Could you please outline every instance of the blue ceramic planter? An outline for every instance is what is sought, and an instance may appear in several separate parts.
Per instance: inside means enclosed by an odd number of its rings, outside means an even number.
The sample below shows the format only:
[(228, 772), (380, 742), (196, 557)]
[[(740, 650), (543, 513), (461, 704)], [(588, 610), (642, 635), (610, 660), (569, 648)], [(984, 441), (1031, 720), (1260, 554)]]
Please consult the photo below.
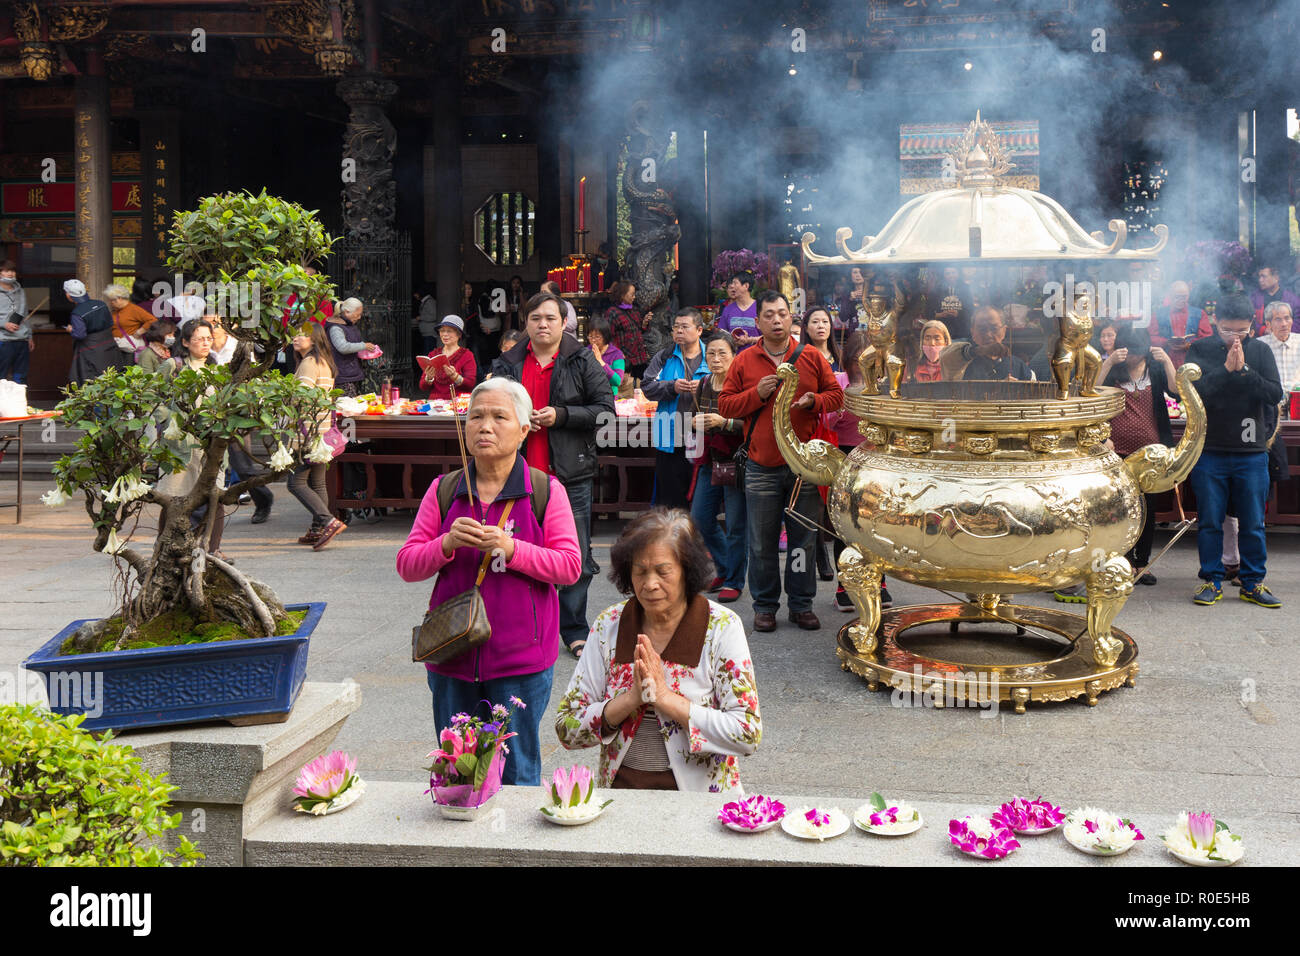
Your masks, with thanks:
[(323, 602), (285, 606), (288, 611), (308, 610), (298, 632), (289, 636), (62, 656), (58, 653), (62, 643), (87, 620), (74, 621), (22, 663), (25, 668), (42, 674), (52, 711), (61, 714), (86, 713), (83, 730), (140, 728), (218, 720), (240, 723), (272, 722), (286, 719), (304, 683), (309, 639), (327, 605)]

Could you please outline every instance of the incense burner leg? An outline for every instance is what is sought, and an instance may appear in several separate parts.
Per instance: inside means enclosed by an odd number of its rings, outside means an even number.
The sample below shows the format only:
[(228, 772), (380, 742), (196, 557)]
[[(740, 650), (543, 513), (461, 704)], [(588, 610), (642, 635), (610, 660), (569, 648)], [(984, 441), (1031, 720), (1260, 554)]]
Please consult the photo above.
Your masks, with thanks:
[(848, 594), (859, 614), (858, 622), (849, 628), (849, 634), (855, 649), (862, 654), (872, 654), (877, 646), (877, 634), (881, 619), (881, 585), (883, 568), (878, 562), (868, 561), (855, 546), (847, 546), (839, 558), (840, 581)]
[(1089, 576), (1086, 583), (1088, 599), (1087, 616), (1088, 631), (1093, 641), (1093, 655), (1097, 666), (1108, 667), (1115, 665), (1123, 646), (1122, 642), (1112, 636), (1110, 626), (1133, 590), (1132, 567), (1123, 556), (1113, 555), (1106, 560), (1099, 571)]

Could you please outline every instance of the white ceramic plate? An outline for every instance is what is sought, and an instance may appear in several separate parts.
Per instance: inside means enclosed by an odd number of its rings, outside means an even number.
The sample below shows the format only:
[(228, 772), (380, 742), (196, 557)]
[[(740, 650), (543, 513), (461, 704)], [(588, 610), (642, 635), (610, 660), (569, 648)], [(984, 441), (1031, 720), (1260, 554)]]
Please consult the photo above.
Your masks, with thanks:
[(1232, 865), (1236, 861), (1216, 860), (1194, 857), (1182, 854), (1166, 846), (1169, 853), (1181, 861), (1190, 865), (1206, 867), (1220, 867)]
[(1107, 849), (1100, 849), (1090, 845), (1077, 842), (1071, 838), (1067, 833), (1063, 833), (1067, 842), (1072, 846), (1084, 853), (1096, 856), (1111, 857), (1121, 855), (1131, 849), (1136, 843), (1132, 843), (1126, 848), (1117, 850)]
[[(347, 808), (357, 801), (364, 793), (364, 785), (358, 776), (356, 780), (345, 793), (333, 800), (322, 814), (312, 814), (307, 810), (297, 811), (308, 815), (323, 816), (335, 813)], [(295, 804), (295, 810), (299, 809)]]
[(439, 804), (437, 805), (443, 817), (454, 820), (463, 821), (473, 821), (486, 814), (491, 806), (491, 799), (480, 806), (474, 807), (462, 807)]
[[(918, 812), (916, 820), (899, 825), (899, 829), (891, 830), (874, 827), (864, 821), (869, 819), (870, 813), (861, 815), (863, 807), (854, 813), (853, 822), (858, 829), (873, 835), (889, 837), (906, 836), (918, 831), (924, 824), (923, 819)], [(867, 809), (876, 812), (868, 804)]]
[(724, 822), (723, 825), (727, 828), (736, 832), (748, 834), (763, 832), (772, 828), (779, 824), (783, 818), (778, 818), (766, 822), (752, 828), (748, 828), (729, 822)]
[(579, 826), (593, 821), (603, 813), (606, 807), (613, 800), (608, 800), (598, 804), (593, 802), (587, 805), (592, 808), (591, 812), (581, 816), (556, 816), (545, 812), (545, 808), (539, 808), (539, 813), (550, 823), (563, 826)]
[[(1002, 857), (990, 858), (977, 851), (969, 851), (961, 850), (964, 854), (976, 859), (991, 862), (995, 862), (1000, 859), (1005, 859), (1006, 857)], [(1016, 852), (1013, 849), (1011, 853)], [(1009, 856), (1010, 852), (1006, 855)]]
[(795, 817), (790, 812), (781, 821), (781, 828), (790, 835), (801, 839), (822, 841), (836, 837), (846, 832), (849, 828), (850, 822), (847, 816), (841, 814), (842, 822), (830, 824), (817, 834), (806, 834), (792, 829)]

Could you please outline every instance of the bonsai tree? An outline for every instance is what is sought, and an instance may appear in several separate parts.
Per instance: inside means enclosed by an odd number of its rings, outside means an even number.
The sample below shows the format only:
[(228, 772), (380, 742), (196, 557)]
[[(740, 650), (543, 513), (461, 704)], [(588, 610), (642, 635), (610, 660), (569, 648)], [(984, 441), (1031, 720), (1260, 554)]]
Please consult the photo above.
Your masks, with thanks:
[[(330, 280), (305, 270), (328, 252), (333, 242), (309, 210), (268, 195), (244, 192), (205, 197), (196, 210), (176, 213), (170, 236), (169, 268), (216, 291), (216, 308), (225, 312), (227, 329), (239, 342), (230, 365), (152, 374), (138, 367), (110, 370), (79, 387), (71, 386), (59, 408), (67, 425), (85, 430), (74, 451), (55, 464), (56, 489), (44, 499), (53, 506), (80, 492), (94, 529), (94, 550), (114, 556), (122, 581), (121, 634), (113, 649), (119, 649), (147, 623), (171, 611), (186, 610), (198, 621), (234, 621), (251, 637), (275, 635), (287, 612), (272, 591), (206, 550), (218, 503), (234, 504), (247, 489), (271, 482), (305, 461), (330, 461), (330, 452), (321, 440), (315, 423), (330, 407), (334, 396), (270, 369), (277, 351), (288, 346), (304, 321), (321, 321), (318, 305), (334, 292)], [(257, 442), (249, 442), (255, 459), (270, 470), (226, 488), (219, 483), (228, 446), (246, 436), (259, 438), (275, 452), (265, 461), (257, 457)], [(186, 469), (194, 449), (201, 450), (201, 466), (192, 487), (179, 494), (160, 493), (158, 480)], [(159, 508), (157, 532), (150, 553), (133, 544), (144, 507)], [(78, 650), (97, 649), (112, 618), (84, 626), (73, 638)], [(206, 518), (195, 527), (190, 517), (206, 504)], [(292, 319), (285, 307), (291, 295), (295, 302)]]

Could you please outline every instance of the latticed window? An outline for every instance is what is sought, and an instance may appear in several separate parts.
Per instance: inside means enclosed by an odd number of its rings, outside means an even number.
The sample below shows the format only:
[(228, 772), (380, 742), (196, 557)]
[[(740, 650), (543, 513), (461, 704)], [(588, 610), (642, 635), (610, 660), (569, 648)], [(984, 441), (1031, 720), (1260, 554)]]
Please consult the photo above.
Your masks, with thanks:
[(476, 247), (492, 262), (499, 265), (523, 265), (534, 253), (535, 211), (534, 202), (521, 192), (504, 192), (491, 195), (477, 210), (474, 217), (474, 239)]

